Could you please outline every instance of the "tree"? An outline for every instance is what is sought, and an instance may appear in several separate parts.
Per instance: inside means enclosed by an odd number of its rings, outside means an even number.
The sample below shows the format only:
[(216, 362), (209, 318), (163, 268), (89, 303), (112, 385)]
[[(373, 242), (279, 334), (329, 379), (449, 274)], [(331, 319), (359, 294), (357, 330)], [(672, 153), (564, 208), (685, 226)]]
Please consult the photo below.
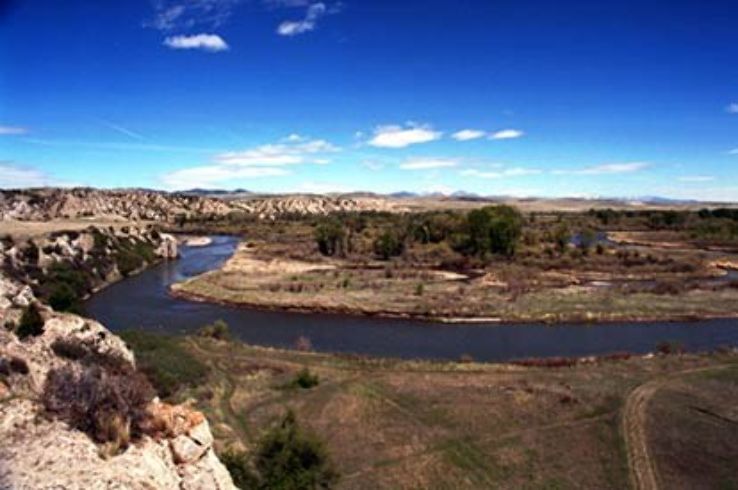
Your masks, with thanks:
[(465, 236), (461, 243), (462, 252), (473, 255), (485, 256), (489, 253), (503, 255), (509, 257), (514, 256), (522, 233), (523, 218), (519, 211), (512, 207), (505, 205), (501, 206), (489, 206), (471, 211), (467, 215), (465, 225)]
[(43, 334), (45, 322), (36, 305), (33, 303), (26, 307), (21, 317), (20, 322), (16, 330), (16, 334), (21, 340), (31, 336), (38, 336)]
[(562, 254), (566, 249), (571, 240), (571, 234), (568, 227), (562, 223), (555, 230), (553, 236), (553, 240), (556, 246), (557, 250)]
[(404, 251), (404, 241), (393, 232), (388, 230), (386, 230), (375, 240), (373, 246), (375, 254), (383, 260), (387, 260), (391, 257), (398, 256)]
[(578, 240), (578, 246), (582, 251), (586, 255), (592, 247), (597, 241), (597, 235), (592, 229), (586, 229), (579, 233)]
[(331, 256), (344, 253), (344, 246), (345, 232), (340, 222), (335, 219), (327, 219), (318, 224), (315, 230), (314, 236), (318, 246), (320, 253), (327, 256)]
[(323, 443), (311, 434), (305, 432), (299, 427), (294, 413), (290, 409), (281, 421), (274, 427), (268, 431), (260, 441), (254, 457), (254, 466), (259, 475), (260, 483), (259, 488), (275, 490), (293, 490), (329, 488), (337, 481), (337, 474), (332, 467)]

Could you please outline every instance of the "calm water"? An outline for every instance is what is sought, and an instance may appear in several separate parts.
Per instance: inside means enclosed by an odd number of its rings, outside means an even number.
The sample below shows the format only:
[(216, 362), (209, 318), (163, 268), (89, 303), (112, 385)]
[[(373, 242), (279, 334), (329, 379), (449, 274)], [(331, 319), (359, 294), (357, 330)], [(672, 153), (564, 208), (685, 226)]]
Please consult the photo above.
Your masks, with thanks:
[(597, 325), (489, 325), (469, 324), (451, 325), (403, 320), (262, 311), (191, 302), (170, 297), (166, 289), (170, 284), (220, 266), (235, 250), (237, 240), (230, 237), (215, 237), (212, 245), (205, 247), (181, 247), (181, 259), (160, 265), (114, 285), (93, 296), (86, 304), (88, 314), (113, 330), (140, 328), (183, 335), (217, 319), (223, 319), (229, 324), (234, 335), (247, 343), (278, 347), (292, 347), (301, 335), (309, 338), (314, 349), (319, 351), (353, 353), (390, 357), (436, 359), (458, 359), (460, 355), (467, 354), (480, 361), (496, 361), (527, 357), (550, 356), (581, 356), (619, 351), (648, 352), (659, 342), (666, 340), (681, 342), (689, 350), (705, 350), (724, 345), (738, 345), (738, 320), (715, 320), (686, 323), (632, 323)]

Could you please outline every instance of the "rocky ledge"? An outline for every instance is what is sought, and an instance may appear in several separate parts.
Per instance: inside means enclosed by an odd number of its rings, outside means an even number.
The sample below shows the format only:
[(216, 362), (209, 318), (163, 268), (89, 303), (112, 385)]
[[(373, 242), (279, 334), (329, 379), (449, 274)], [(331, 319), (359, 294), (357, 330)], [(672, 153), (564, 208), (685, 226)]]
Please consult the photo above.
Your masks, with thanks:
[[(49, 390), (53, 389), (53, 378), (60, 373), (81, 374), (91, 370), (102, 380), (115, 375), (104, 371), (115, 362), (135, 370), (134, 356), (121, 339), (96, 322), (71, 314), (59, 314), (36, 302), (30, 288), (0, 274), (0, 319), (16, 318), (31, 305), (40, 313), (40, 331), (21, 339), (17, 333), (4, 328), (0, 329), (0, 441), (0, 488), (37, 489), (235, 489), (228, 472), (218, 459), (212, 447), (213, 438), (205, 416), (185, 405), (175, 406), (161, 402), (155, 397), (143, 401), (138, 420), (139, 432), (129, 439), (126, 431), (123, 445), (105, 446), (99, 441), (100, 433), (87, 430), (50, 411)], [(106, 431), (108, 422), (117, 420), (114, 412), (103, 412), (110, 415), (109, 420), (98, 420)]]

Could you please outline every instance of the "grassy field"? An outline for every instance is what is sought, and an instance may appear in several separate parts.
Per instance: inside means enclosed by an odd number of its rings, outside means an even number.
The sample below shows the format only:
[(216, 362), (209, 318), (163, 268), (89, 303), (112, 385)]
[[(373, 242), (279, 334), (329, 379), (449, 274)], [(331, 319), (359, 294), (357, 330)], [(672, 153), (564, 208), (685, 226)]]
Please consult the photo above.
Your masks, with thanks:
[[(184, 350), (209, 368), (208, 381), (189, 391), (211, 421), (219, 448), (234, 447), (250, 448), (265, 429), (291, 407), (301, 424), (322, 437), (341, 476), (339, 488), (361, 489), (388, 488), (513, 488), (517, 489), (604, 488), (622, 489), (630, 486), (628, 453), (621, 427), (624, 405), (635, 388), (664, 378), (670, 382), (655, 391), (644, 423), (654, 452), (659, 476), (666, 484), (678, 479), (679, 485), (663, 488), (708, 488), (688, 484), (700, 476), (681, 469), (681, 461), (706, 449), (713, 466), (722, 465), (735, 453), (735, 411), (738, 358), (735, 354), (662, 356), (651, 359), (636, 358), (556, 369), (467, 363), (431, 363), (357, 358), (256, 348), (239, 343), (189, 337), (182, 340)], [(303, 368), (318, 376), (319, 384), (309, 389), (301, 389), (292, 382)], [(731, 482), (734, 466), (722, 467), (711, 482)], [(692, 399), (674, 401), (673, 391), (685, 385)], [(718, 427), (706, 413), (719, 414)], [(687, 446), (674, 444), (675, 439), (690, 441)], [(683, 472), (670, 477), (674, 467)]]

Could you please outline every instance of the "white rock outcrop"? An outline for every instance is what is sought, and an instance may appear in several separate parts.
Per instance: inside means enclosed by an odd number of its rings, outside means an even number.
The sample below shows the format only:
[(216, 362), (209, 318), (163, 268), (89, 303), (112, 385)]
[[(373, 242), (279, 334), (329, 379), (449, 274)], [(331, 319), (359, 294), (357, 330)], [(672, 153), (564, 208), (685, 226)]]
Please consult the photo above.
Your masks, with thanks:
[[(21, 340), (7, 328), (0, 328), (0, 455), (0, 489), (134, 489), (231, 490), (235, 487), (227, 470), (214, 453), (212, 434), (204, 415), (186, 406), (174, 406), (154, 400), (146, 408), (153, 421), (152, 426), (166, 429), (134, 441), (120, 454), (106, 458), (101, 456), (101, 449), (87, 434), (45, 414), (39, 399), (50, 370), (76, 361), (57, 356), (51, 346), (59, 339), (83, 346), (101, 356), (109, 355), (134, 363), (134, 357), (123, 341), (97, 322), (74, 315), (57, 313), (39, 305), (44, 321), (44, 334)], [(29, 289), (0, 274), (0, 324), (11, 318), (18, 320), (20, 308), (35, 300)]]

